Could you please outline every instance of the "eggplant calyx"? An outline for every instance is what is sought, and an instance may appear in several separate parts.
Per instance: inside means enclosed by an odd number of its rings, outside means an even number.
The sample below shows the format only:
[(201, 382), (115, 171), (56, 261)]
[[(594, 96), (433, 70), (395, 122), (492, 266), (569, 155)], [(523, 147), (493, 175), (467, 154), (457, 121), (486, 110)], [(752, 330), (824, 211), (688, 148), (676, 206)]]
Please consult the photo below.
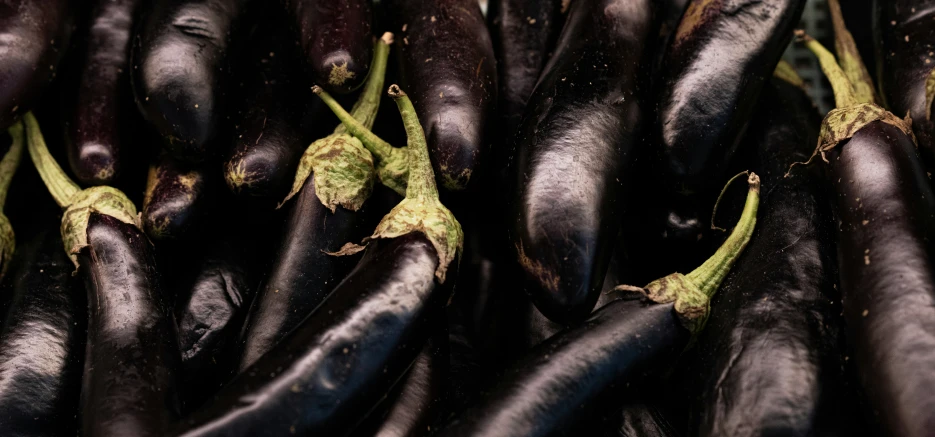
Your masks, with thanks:
[(695, 336), (703, 328), (708, 315), (711, 299), (752, 237), (756, 222), (756, 217), (759, 204), (760, 179), (755, 173), (748, 173), (748, 193), (741, 217), (728, 238), (714, 254), (700, 266), (687, 275), (675, 273), (656, 280), (641, 288), (625, 285), (616, 286), (615, 290), (641, 293), (654, 302), (662, 304), (675, 302), (674, 308), (683, 326)]
[(773, 76), (786, 82), (803, 90), (805, 90), (805, 84), (803, 79), (799, 75), (793, 66), (784, 60), (780, 60), (773, 74)]
[[(435, 248), (439, 261), (435, 274), (440, 284), (444, 283), (448, 266), (456, 257), (460, 258), (463, 248), (463, 229), (451, 211), (441, 203), (423, 129), (410, 99), (397, 85), (392, 85), (389, 90), (389, 94), (396, 102), (407, 133), (408, 144), (405, 150), (409, 153), (409, 167), (405, 198), (390, 211), (379, 223), (371, 236), (364, 239), (364, 245), (375, 239), (391, 239), (414, 232), (420, 232), (425, 235)], [(339, 251), (344, 254), (360, 250), (355, 245), (346, 245)]]
[(0, 161), (0, 279), (4, 276), (15, 249), (15, 233), (9, 220), (2, 211), (4, 206), (11, 181), (19, 165), (24, 147), (24, 130), (21, 122), (17, 122), (8, 129), (12, 141), (9, 149)]
[(65, 209), (61, 226), (61, 232), (66, 253), (78, 269), (76, 252), (87, 245), (87, 230), (89, 218), (92, 211), (111, 216), (123, 222), (141, 228), (140, 217), (134, 204), (121, 190), (107, 186), (95, 186), (83, 190), (68, 177), (49, 152), (37, 121), (30, 112), (24, 118), (29, 153), (43, 181), (61, 208)]
[(404, 196), (408, 179), (408, 152), (403, 148), (394, 147), (371, 132), (367, 124), (360, 122), (358, 118), (344, 110), (338, 102), (320, 87), (316, 86), (312, 89), (342, 122), (341, 126), (350, 134), (360, 141), (362, 145), (376, 157), (375, 171), (382, 184)]
[(835, 34), (835, 49), (842, 69), (853, 85), (857, 99), (863, 103), (882, 103), (877, 94), (870, 75), (860, 55), (852, 35), (846, 27), (840, 5), (839, 0), (829, 0), (828, 4)]
[(926, 107), (926, 120), (931, 121), (932, 109), (931, 110), (932, 105), (935, 100), (935, 68), (933, 68), (927, 77), (925, 85)]

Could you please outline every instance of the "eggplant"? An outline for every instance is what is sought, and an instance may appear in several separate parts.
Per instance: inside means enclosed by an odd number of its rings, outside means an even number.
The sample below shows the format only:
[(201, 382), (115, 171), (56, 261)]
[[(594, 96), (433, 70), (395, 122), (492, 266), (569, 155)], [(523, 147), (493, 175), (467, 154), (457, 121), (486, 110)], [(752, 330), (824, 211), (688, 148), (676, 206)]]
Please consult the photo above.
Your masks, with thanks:
[(209, 188), (205, 172), (200, 166), (177, 161), (168, 154), (163, 154), (149, 170), (143, 206), (142, 218), (143, 228), (148, 236), (154, 240), (181, 239), (190, 235), (197, 226), (206, 209), (206, 195)]
[(704, 326), (710, 299), (748, 242), (755, 227), (760, 185), (758, 176), (751, 173), (748, 178), (749, 189), (743, 212), (732, 234), (711, 258), (688, 275), (676, 273), (657, 280), (642, 288), (623, 285), (615, 289), (628, 293), (627, 297), (615, 300), (597, 310), (581, 324), (567, 328), (535, 347), (501, 377), (493, 389), (486, 393), (474, 407), (464, 412), (442, 431), (441, 436), (535, 436), (562, 435), (573, 430), (580, 421), (590, 414), (626, 399), (627, 389), (648, 377), (662, 372), (688, 346), (689, 342)]
[(806, 0), (782, 0), (766, 2), (726, 2), (719, 0), (691, 0), (664, 54), (656, 94), (656, 119), (651, 136), (658, 166), (653, 175), (664, 188), (656, 195), (652, 226), (645, 227), (647, 233), (686, 243), (695, 243), (708, 227), (711, 201), (723, 179), (729, 161), (753, 112), (760, 91), (773, 72), (783, 52), (791, 40), (805, 6)]
[(427, 135), (434, 168), (444, 190), (459, 191), (467, 189), (473, 176), (483, 161), (488, 149), (487, 131), (492, 123), (497, 97), (497, 68), (491, 39), (477, 0), (394, 0), (392, 8), (397, 29), (400, 69), (403, 83), (410, 93)]
[(640, 129), (645, 116), (638, 75), (648, 53), (644, 49), (653, 33), (653, 2), (644, 0), (633, 2), (618, 0), (582, 0), (573, 3), (555, 53), (545, 69), (527, 108), (516, 146), (513, 173), (515, 187), (511, 194), (510, 240), (525, 277), (524, 289), (541, 313), (550, 319), (563, 324), (579, 321), (589, 314), (597, 300), (619, 226), (620, 214), (626, 202), (625, 187), (640, 138)]
[(935, 363), (935, 282), (930, 241), (935, 233), (935, 198), (916, 148), (910, 119), (902, 119), (867, 100), (860, 100), (845, 72), (838, 66), (832, 54), (811, 38), (803, 36), (808, 48), (815, 52), (833, 87), (837, 107), (824, 118), (818, 144), (810, 160), (819, 156), (824, 160), (837, 222), (837, 254), (844, 316), (862, 385), (866, 392), (872, 412), (869, 416), (880, 420), (881, 434), (908, 437), (930, 435), (935, 423), (935, 376), (929, 370)]
[[(373, 172), (372, 158), (367, 150), (340, 125), (332, 135), (311, 144), (303, 156), (292, 190), (286, 200), (296, 196), (290, 208), (282, 240), (267, 280), (251, 307), (242, 335), (238, 370), (242, 371), (251, 365), (291, 331), (320, 304), (337, 283), (353, 268), (356, 259), (330, 256), (328, 252), (338, 252), (345, 242), (363, 237), (372, 225), (370, 207), (362, 205), (370, 193), (368, 186), (372, 187), (372, 173), (345, 185), (351, 189), (336, 189), (327, 179), (335, 174), (332, 169), (342, 171), (348, 167), (357, 168), (361, 165)], [(370, 78), (354, 110), (355, 114), (369, 126), (377, 113), (382, 89), (390, 38), (379, 41)], [(328, 153), (327, 147), (333, 147), (337, 153)]]
[(224, 164), (224, 176), (228, 187), (233, 192), (244, 196), (281, 199), (286, 194), (303, 152), (322, 125), (320, 120), (324, 106), (308, 92), (299, 79), (300, 64), (295, 59), (294, 43), (286, 39), (290, 36), (288, 29), (280, 24), (285, 20), (281, 11), (273, 7), (271, 12), (262, 15), (250, 37), (251, 42), (242, 69), (246, 89), (235, 121), (234, 144)]
[(225, 102), (224, 86), (228, 78), (228, 53), (232, 34), (236, 32), (239, 19), (247, 0), (157, 0), (150, 4), (144, 19), (136, 32), (132, 55), (133, 73), (132, 78), (135, 100), (144, 117), (164, 139), (164, 149), (177, 159), (196, 162), (202, 161), (210, 154)]
[(527, 102), (533, 91), (540, 73), (548, 60), (563, 26), (569, 3), (561, 0), (526, 1), (514, 0), (496, 0), (488, 3), (487, 19), (496, 57), (499, 89), (498, 111), (503, 119), (507, 139), (511, 137), (519, 125)]
[(370, 0), (281, 0), (290, 15), (291, 23), (301, 47), (303, 59), (314, 83), (330, 91), (343, 94), (351, 92), (362, 85), (369, 72), (373, 48), (371, 28), (372, 16)]
[(179, 349), (173, 320), (161, 287), (152, 245), (141, 229), (135, 206), (121, 191), (107, 186), (97, 186), (82, 190), (69, 178), (49, 153), (35, 118), (28, 112), (24, 118), (30, 156), (51, 195), (64, 210), (61, 228), (62, 242), (67, 254), (84, 279), (89, 305), (87, 339), (80, 403), (82, 436), (110, 435), (161, 436), (178, 413), (174, 379), (179, 363)]
[(0, 84), (0, 128), (7, 129), (27, 111), (29, 111), (46, 85), (55, 77), (59, 61), (63, 56), (74, 28), (75, 14), (78, 2), (67, 0), (10, 0), (0, 7)]
[(12, 180), (19, 166), (25, 140), (23, 127), (21, 123), (16, 123), (8, 129), (11, 141), (8, 149), (0, 160), (0, 279), (3, 279), (16, 248), (16, 242), (14, 229), (9, 219), (3, 211)]
[(930, 2), (922, 0), (888, 0), (874, 2), (875, 14), (874, 28), (879, 86), (889, 109), (899, 117), (910, 115), (923, 163), (930, 172), (935, 168), (935, 124), (932, 120), (932, 103), (935, 97), (935, 57), (932, 47), (935, 42), (935, 30), (929, 25), (935, 18), (935, 10)]
[(99, 0), (92, 7), (89, 27), (80, 56), (81, 65), (76, 73), (80, 78), (67, 103), (65, 125), (67, 150), (70, 167), (77, 180), (84, 185), (111, 185), (119, 176), (125, 164), (126, 147), (132, 147), (131, 143), (123, 144), (133, 134), (131, 123), (135, 121), (129, 78), (130, 35), (141, 4), (141, 0)]
[(771, 187), (761, 198), (757, 228), (745, 253), (729, 275), (712, 303), (710, 319), (685, 367), (686, 391), (692, 392), (691, 436), (825, 435), (837, 426), (833, 409), (844, 401), (837, 386), (841, 380), (840, 313), (833, 221), (822, 177), (816, 172), (794, 172), (784, 177), (791, 163), (807, 159), (818, 137), (819, 116), (802, 88), (776, 79), (764, 87), (744, 145), (750, 157), (742, 161), (760, 174), (764, 185)]
[(51, 230), (42, 232), (20, 247), (14, 260), (11, 276), (7, 277), (2, 288), (4, 296), (8, 296), (10, 304), (5, 313), (0, 334), (0, 380), (4, 381), (0, 389), (0, 434), (7, 436), (64, 435), (74, 434), (77, 422), (87, 305), (83, 291), (72, 277), (73, 266), (63, 251), (61, 238), (52, 222), (42, 220), (51, 226)]

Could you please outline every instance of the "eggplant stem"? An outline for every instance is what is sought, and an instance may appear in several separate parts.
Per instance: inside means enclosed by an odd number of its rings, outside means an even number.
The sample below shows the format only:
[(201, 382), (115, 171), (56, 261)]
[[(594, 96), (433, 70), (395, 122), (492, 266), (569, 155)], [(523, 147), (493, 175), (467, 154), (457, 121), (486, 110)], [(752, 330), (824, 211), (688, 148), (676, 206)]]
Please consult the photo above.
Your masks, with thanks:
[(853, 85), (850, 81), (845, 73), (835, 59), (834, 55), (830, 52), (816, 40), (805, 33), (801, 30), (797, 30), (796, 35), (803, 40), (806, 46), (818, 59), (822, 70), (831, 84), (835, 98), (837, 108), (844, 108), (854, 106), (860, 103), (857, 99)]
[(401, 157), (397, 149), (373, 133), (368, 127), (352, 114), (347, 112), (337, 101), (319, 86), (313, 86), (312, 91), (321, 98), (324, 103), (328, 106), (341, 122), (340, 127), (345, 127), (345, 132), (359, 139), (368, 150), (380, 160), (384, 161), (398, 159), (405, 159), (405, 157)]
[[(386, 32), (375, 44), (373, 58), (368, 78), (360, 95), (350, 112), (351, 116), (369, 130), (373, 125), (379, 109), (382, 92), (384, 85), (387, 62), (391, 44), (393, 40), (393, 33)], [(346, 124), (342, 123), (335, 128), (334, 133), (340, 134), (347, 133), (349, 129)]]
[(774, 72), (773, 76), (787, 82), (792, 85), (805, 90), (805, 82), (797, 72), (793, 66), (784, 60), (780, 60)]
[(32, 113), (28, 112), (23, 119), (25, 126), (29, 154), (41, 178), (58, 205), (63, 208), (67, 208), (73, 202), (74, 196), (82, 190), (76, 183), (69, 178), (49, 152), (37, 120)]
[(408, 138), (407, 147), (409, 154), (409, 171), (406, 198), (438, 199), (439, 196), (424, 131), (409, 97), (401, 90), (399, 86), (394, 84), (389, 87), (388, 93), (394, 100), (400, 113)]
[(24, 146), (24, 130), (22, 122), (17, 122), (8, 129), (9, 134), (12, 140), (11, 145), (9, 149), (0, 162), (0, 211), (2, 211), (6, 201), (9, 188), (12, 179), (18, 167), (22, 154)]
[(711, 229), (726, 232), (726, 229), (715, 226), (715, 219), (719, 204), (728, 188), (741, 176), (745, 175), (749, 176), (750, 171), (743, 171), (734, 176), (730, 179), (728, 181), (722, 189), (716, 201), (712, 212), (711, 223)]
[(714, 254), (700, 266), (685, 276), (709, 298), (715, 293), (735, 262), (751, 239), (756, 223), (756, 217), (759, 204), (760, 179), (756, 174), (751, 172), (748, 177), (748, 193), (742, 214), (736, 226), (727, 239)]
[(855, 92), (855, 98), (861, 103), (877, 103), (876, 91), (869, 73), (860, 55), (852, 35), (846, 27), (841, 8), (838, 0), (828, 0), (828, 4), (835, 34), (835, 48), (840, 66), (853, 85)]

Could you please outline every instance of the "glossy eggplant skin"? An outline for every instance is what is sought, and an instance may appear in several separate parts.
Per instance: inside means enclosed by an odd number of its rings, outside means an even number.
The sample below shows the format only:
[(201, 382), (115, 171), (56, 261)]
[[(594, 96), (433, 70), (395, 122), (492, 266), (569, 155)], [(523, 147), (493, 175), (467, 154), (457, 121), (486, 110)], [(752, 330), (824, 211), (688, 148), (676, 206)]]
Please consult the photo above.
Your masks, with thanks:
[(302, 56), (311, 75), (313, 82), (330, 92), (343, 94), (348, 93), (360, 87), (368, 75), (373, 52), (373, 36), (371, 30), (372, 17), (371, 2), (367, 0), (282, 0), (291, 20), (302, 51)]
[(923, 0), (875, 0), (875, 35), (880, 91), (891, 111), (899, 117), (911, 116), (916, 137), (923, 162), (929, 171), (935, 170), (935, 124), (931, 117), (931, 106), (926, 97), (926, 82), (935, 67), (935, 57), (932, 53), (935, 42), (935, 29), (930, 24), (935, 18), (935, 3)]
[(465, 190), (484, 159), (488, 148), (486, 135), (492, 120), (497, 98), (497, 64), (490, 36), (477, 0), (392, 0), (396, 26), (395, 30), (402, 82), (418, 113), (426, 135), (435, 173), (443, 190), (452, 191)]
[(62, 243), (57, 227), (53, 224), (28, 243), (18, 247), (9, 276), (2, 288), (5, 298), (11, 301), (6, 311), (0, 336), (0, 411), (0, 434), (12, 437), (74, 434), (76, 428), (87, 309), (84, 291), (71, 275), (75, 268), (62, 249)]
[(837, 220), (837, 250), (845, 319), (855, 353), (856, 365), (875, 417), (880, 419), (886, 435), (910, 437), (930, 435), (935, 426), (935, 376), (930, 370), (935, 360), (935, 282), (931, 248), (932, 238), (935, 232), (935, 198), (912, 139), (894, 126), (877, 121), (864, 126), (851, 138), (828, 153), (828, 175), (834, 194), (833, 202)]
[(132, 93), (129, 82), (129, 58), (132, 27), (142, 2), (138, 0), (99, 0), (93, 7), (88, 31), (81, 56), (83, 64), (78, 73), (80, 80), (72, 100), (67, 103), (65, 126), (69, 164), (77, 180), (86, 185), (111, 185), (123, 169), (122, 147), (133, 147), (133, 143), (123, 144), (133, 132), (127, 126), (133, 121)]
[(583, 0), (572, 3), (557, 50), (546, 67), (527, 108), (516, 146), (514, 169), (515, 186), (511, 198), (512, 212), (510, 241), (525, 276), (525, 289), (538, 309), (550, 319), (563, 324), (581, 320), (589, 314), (598, 298), (619, 226), (620, 214), (626, 202), (623, 186), (628, 183), (634, 156), (641, 139), (641, 128), (645, 115), (638, 76), (647, 54), (645, 48), (654, 35), (654, 1)]
[(44, 87), (54, 77), (58, 63), (66, 49), (73, 29), (74, 12), (78, 2), (69, 0), (9, 0), (0, 4), (0, 74), (0, 129), (6, 129), (16, 121), (24, 113), (30, 110)]
[(411, 233), (397, 238), (372, 242), (360, 263), (334, 290), (331, 296), (290, 335), (218, 393), (213, 402), (181, 423), (182, 430), (174, 435), (195, 436), (219, 435), (228, 436), (337, 435), (351, 429), (362, 417), (361, 413), (376, 405), (398, 379), (403, 376), (430, 336), (428, 328), (432, 315), (442, 311), (448, 298), (445, 287), (437, 286), (434, 275), (438, 260), (434, 248), (422, 234)]
[(669, 238), (693, 240), (706, 229), (714, 199), (707, 195), (721, 187), (729, 159), (736, 148), (754, 108), (763, 85), (771, 76), (783, 52), (791, 40), (805, 5), (805, 0), (783, 0), (764, 2), (709, 0), (691, 0), (670, 42), (663, 60), (656, 98), (657, 118), (651, 137), (657, 150), (659, 163), (656, 178), (666, 189), (660, 195), (667, 211), (658, 218), (666, 223), (664, 232)]
[(499, 103), (497, 111), (504, 120), (505, 131), (503, 135), (509, 140), (519, 125), (527, 102), (533, 91), (542, 70), (549, 58), (564, 24), (566, 9), (562, 6), (564, 2), (560, 0), (527, 1), (521, 0), (497, 0), (489, 2), (487, 15), (488, 25), (497, 61)]
[(242, 342), (238, 368), (242, 372), (253, 364), (295, 328), (318, 307), (354, 266), (359, 256), (347, 256), (337, 257), (324, 253), (336, 251), (349, 241), (359, 241), (373, 229), (372, 217), (368, 211), (373, 205), (372, 200), (359, 211), (353, 212), (338, 207), (333, 214), (316, 196), (313, 175), (306, 180), (305, 184), (290, 206), (281, 242), (268, 277), (250, 308), (248, 317), (242, 333)]
[(819, 117), (804, 91), (775, 78), (763, 91), (744, 146), (750, 156), (743, 160), (748, 168), (760, 176), (765, 189), (760, 205), (756, 230), (747, 249), (713, 299), (711, 314), (683, 373), (692, 380), (693, 403), (690, 436), (826, 435), (831, 405), (843, 402), (832, 389), (841, 370), (838, 327), (842, 325), (838, 292), (834, 237), (834, 225), (823, 179), (817, 172), (797, 168), (784, 178), (792, 162), (804, 162), (809, 158), (818, 138)]
[(247, 0), (157, 0), (151, 3), (134, 41), (132, 58), (133, 70), (132, 80), (136, 102), (144, 117), (165, 139), (163, 147), (178, 160), (201, 161), (208, 156), (224, 104), (224, 82), (228, 73), (227, 56), (232, 34)]
[(85, 281), (89, 305), (88, 336), (81, 396), (81, 423), (83, 436), (163, 436), (169, 423), (178, 415), (175, 380), (179, 363), (179, 350), (173, 318), (159, 283), (152, 244), (138, 228), (109, 216), (91, 212), (88, 228), (88, 245), (79, 252), (78, 259)]
[(301, 67), (296, 58), (294, 42), (289, 40), (290, 34), (288, 27), (280, 24), (285, 21), (284, 14), (275, 7), (260, 18), (248, 39), (250, 45), (242, 67), (246, 91), (234, 123), (233, 146), (224, 165), (224, 177), (229, 189), (236, 194), (253, 197), (271, 198), (278, 202), (288, 194), (302, 154), (315, 138), (315, 127), (327, 127), (317, 120), (324, 108), (320, 99), (314, 96), (301, 79)]
[(521, 437), (562, 435), (574, 430), (574, 426), (588, 414), (605, 406), (600, 400), (606, 393), (610, 404), (622, 400), (626, 388), (665, 368), (667, 361), (676, 358), (688, 343), (690, 334), (680, 323), (671, 304), (656, 304), (640, 299), (618, 299), (595, 311), (586, 322), (558, 333), (530, 351), (526, 357), (511, 367), (492, 390), (484, 395), (475, 406), (462, 414), (441, 432), (440, 436), (500, 436)]
[(143, 227), (147, 235), (154, 240), (178, 239), (187, 237), (195, 227), (204, 213), (208, 188), (205, 171), (197, 165), (192, 165), (178, 161), (164, 153), (155, 165), (150, 168), (143, 205), (142, 215)]

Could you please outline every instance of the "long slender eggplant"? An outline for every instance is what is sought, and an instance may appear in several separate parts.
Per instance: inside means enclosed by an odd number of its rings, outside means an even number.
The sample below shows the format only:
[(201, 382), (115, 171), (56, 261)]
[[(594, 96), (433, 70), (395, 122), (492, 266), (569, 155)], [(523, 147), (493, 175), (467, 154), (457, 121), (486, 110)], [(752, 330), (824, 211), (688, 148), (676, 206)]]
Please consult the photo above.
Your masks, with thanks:
[(9, 0), (0, 5), (0, 70), (0, 128), (7, 129), (24, 113), (30, 109), (45, 86), (55, 76), (58, 63), (68, 46), (78, 2), (69, 0)]
[(866, 100), (860, 100), (845, 72), (837, 65), (832, 54), (815, 41), (805, 36), (806, 45), (816, 54), (834, 89), (836, 107), (824, 118), (817, 147), (812, 158), (819, 156), (827, 162), (826, 170), (833, 192), (832, 204), (836, 211), (838, 254), (844, 315), (862, 384), (867, 393), (874, 416), (880, 420), (884, 434), (909, 437), (930, 435), (935, 426), (935, 376), (929, 371), (935, 364), (935, 281), (930, 242), (935, 234), (935, 198), (916, 148), (910, 120), (901, 118)]
[(206, 210), (206, 195), (209, 188), (205, 170), (200, 166), (177, 161), (168, 154), (163, 154), (149, 170), (143, 206), (142, 218), (143, 228), (149, 237), (155, 240), (176, 239), (185, 238), (196, 228), (199, 220)]
[(817, 172), (793, 172), (788, 178), (784, 176), (791, 163), (807, 159), (818, 137), (818, 115), (804, 91), (779, 79), (764, 88), (746, 140), (751, 158), (743, 160), (760, 174), (764, 185), (771, 188), (762, 196), (757, 227), (745, 255), (727, 277), (717, 296), (713, 299), (711, 317), (695, 348), (694, 359), (686, 360), (685, 378), (691, 381), (693, 409), (690, 436), (825, 435), (834, 404), (842, 403), (842, 397), (833, 390), (841, 369), (838, 328), (841, 324), (836, 285), (835, 249), (831, 213), (821, 178)]
[(67, 103), (66, 134), (69, 163), (73, 173), (80, 182), (87, 185), (110, 185), (119, 176), (124, 164), (124, 147), (133, 147), (133, 143), (123, 144), (133, 133), (131, 129), (134, 115), (129, 78), (130, 35), (141, 4), (141, 0), (100, 0), (92, 7), (89, 28), (81, 52), (80, 82)]
[(492, 124), (497, 97), (497, 83), (496, 62), (490, 37), (477, 0), (393, 0), (393, 10), (397, 26), (400, 67), (404, 84), (410, 92), (427, 135), (435, 171), (439, 176), (443, 189), (450, 191), (465, 190), (486, 155), (488, 127)]
[(281, 198), (286, 195), (304, 150), (313, 139), (324, 106), (308, 92), (308, 87), (302, 86), (299, 65), (294, 58), (294, 44), (287, 40), (290, 31), (281, 24), (284, 19), (278, 8), (262, 16), (249, 38), (250, 43), (243, 67), (246, 92), (235, 121), (234, 144), (224, 165), (224, 177), (229, 188), (235, 193), (253, 197)]
[(371, 29), (372, 15), (370, 1), (362, 0), (282, 0), (289, 13), (301, 47), (303, 56), (314, 83), (333, 92), (348, 93), (361, 86), (369, 71), (373, 47)]
[(15, 232), (9, 219), (3, 212), (10, 186), (20, 162), (25, 140), (23, 127), (21, 123), (16, 123), (8, 129), (11, 141), (10, 146), (0, 161), (0, 280), (4, 277), (10, 261), (14, 254), (16, 246)]
[(783, 52), (790, 42), (805, 5), (805, 0), (783, 0), (766, 2), (709, 0), (691, 0), (670, 42), (661, 67), (657, 93), (657, 118), (652, 136), (660, 161), (656, 176), (666, 187), (658, 196), (661, 206), (656, 213), (660, 234), (672, 239), (695, 241), (706, 230), (711, 204), (708, 194), (716, 194), (729, 160), (752, 113), (762, 86), (772, 74)]
[(527, 102), (533, 91), (542, 69), (548, 61), (564, 23), (569, 3), (561, 0), (526, 1), (516, 0), (498, 0), (489, 2), (487, 17), (488, 25), (497, 61), (499, 96), (498, 112), (505, 121), (505, 131), (502, 135), (509, 141), (520, 122)]
[(218, 394), (215, 401), (184, 421), (176, 435), (193, 436), (218, 435), (332, 435), (347, 431), (361, 419), (361, 412), (373, 407), (405, 372), (429, 337), (430, 320), (443, 310), (451, 287), (443, 287), (449, 266), (463, 245), (461, 226), (439, 200), (424, 134), (412, 104), (403, 92), (394, 85), (389, 89), (400, 110), (409, 137), (410, 167), (406, 198), (386, 215), (365, 243), (370, 245), (358, 266), (301, 325)]
[(932, 118), (932, 103), (935, 97), (935, 29), (930, 24), (935, 18), (935, 8), (930, 1), (923, 0), (875, 0), (875, 30), (876, 54), (880, 90), (891, 111), (899, 117), (910, 115), (923, 162), (929, 171), (935, 170), (935, 123)]
[(51, 230), (43, 232), (19, 249), (10, 276), (2, 289), (12, 302), (6, 311), (0, 338), (0, 434), (7, 436), (73, 435), (76, 430), (84, 343), (84, 329), (87, 308), (84, 293), (71, 276), (73, 265), (62, 250), (61, 238), (55, 227), (55, 223), (43, 220), (51, 226)]
[(179, 350), (172, 315), (165, 301), (154, 259), (153, 246), (141, 230), (134, 204), (119, 190), (106, 186), (97, 186), (82, 190), (69, 178), (49, 153), (35, 118), (29, 113), (24, 117), (30, 155), (52, 197), (65, 210), (61, 227), (62, 241), (67, 254), (84, 277), (89, 306), (86, 353), (80, 405), (82, 436), (132, 435), (137, 436), (161, 436), (178, 411), (174, 380), (179, 361)]
[(208, 154), (225, 103), (224, 86), (228, 69), (227, 65), (229, 46), (247, 0), (157, 0), (151, 4), (136, 36), (133, 47), (133, 71), (132, 80), (136, 102), (147, 121), (155, 127), (165, 140), (164, 148), (178, 159), (196, 161), (204, 160)]
[(539, 310), (550, 319), (562, 323), (579, 321), (590, 313), (598, 297), (617, 233), (620, 213), (626, 203), (621, 185), (627, 184), (633, 158), (639, 141), (644, 112), (639, 87), (638, 74), (648, 53), (644, 49), (653, 34), (653, 1), (583, 0), (573, 2), (556, 51), (546, 68), (527, 109), (518, 140), (514, 165), (515, 189), (512, 194), (511, 241), (526, 279), (525, 289)]
[(618, 299), (598, 309), (584, 322), (554, 335), (532, 350), (500, 379), (497, 385), (480, 400), (475, 407), (463, 413), (442, 432), (440, 436), (509, 436), (513, 437), (561, 435), (570, 430), (590, 413), (624, 401), (627, 388), (654, 374), (660, 373), (679, 355), (704, 326), (711, 298), (749, 241), (755, 227), (760, 185), (758, 176), (751, 173), (748, 178), (749, 189), (743, 212), (735, 229), (717, 252), (702, 265), (687, 275), (676, 273), (654, 281), (645, 287), (617, 286), (620, 291), (629, 292), (634, 299)]
[[(295, 197), (289, 213), (282, 241), (268, 279), (252, 305), (243, 333), (239, 370), (246, 369), (291, 331), (318, 306), (333, 288), (354, 266), (355, 259), (330, 256), (327, 252), (337, 252), (345, 242), (363, 237), (371, 226), (370, 219), (372, 214), (367, 208), (357, 211), (370, 194), (367, 184), (372, 185), (372, 158), (360, 141), (346, 133), (346, 129), (342, 124), (332, 135), (311, 144), (303, 157), (292, 190), (287, 199)], [(370, 127), (377, 112), (383, 85), (386, 60), (388, 56), (390, 36), (377, 43), (375, 63), (366, 87), (354, 109), (354, 116)], [(364, 171), (351, 175), (356, 177), (337, 179), (348, 183), (342, 186), (326, 183), (337, 171), (346, 172), (348, 168), (357, 169), (368, 164), (370, 174), (360, 176)], [(319, 152), (327, 147), (338, 153)]]

